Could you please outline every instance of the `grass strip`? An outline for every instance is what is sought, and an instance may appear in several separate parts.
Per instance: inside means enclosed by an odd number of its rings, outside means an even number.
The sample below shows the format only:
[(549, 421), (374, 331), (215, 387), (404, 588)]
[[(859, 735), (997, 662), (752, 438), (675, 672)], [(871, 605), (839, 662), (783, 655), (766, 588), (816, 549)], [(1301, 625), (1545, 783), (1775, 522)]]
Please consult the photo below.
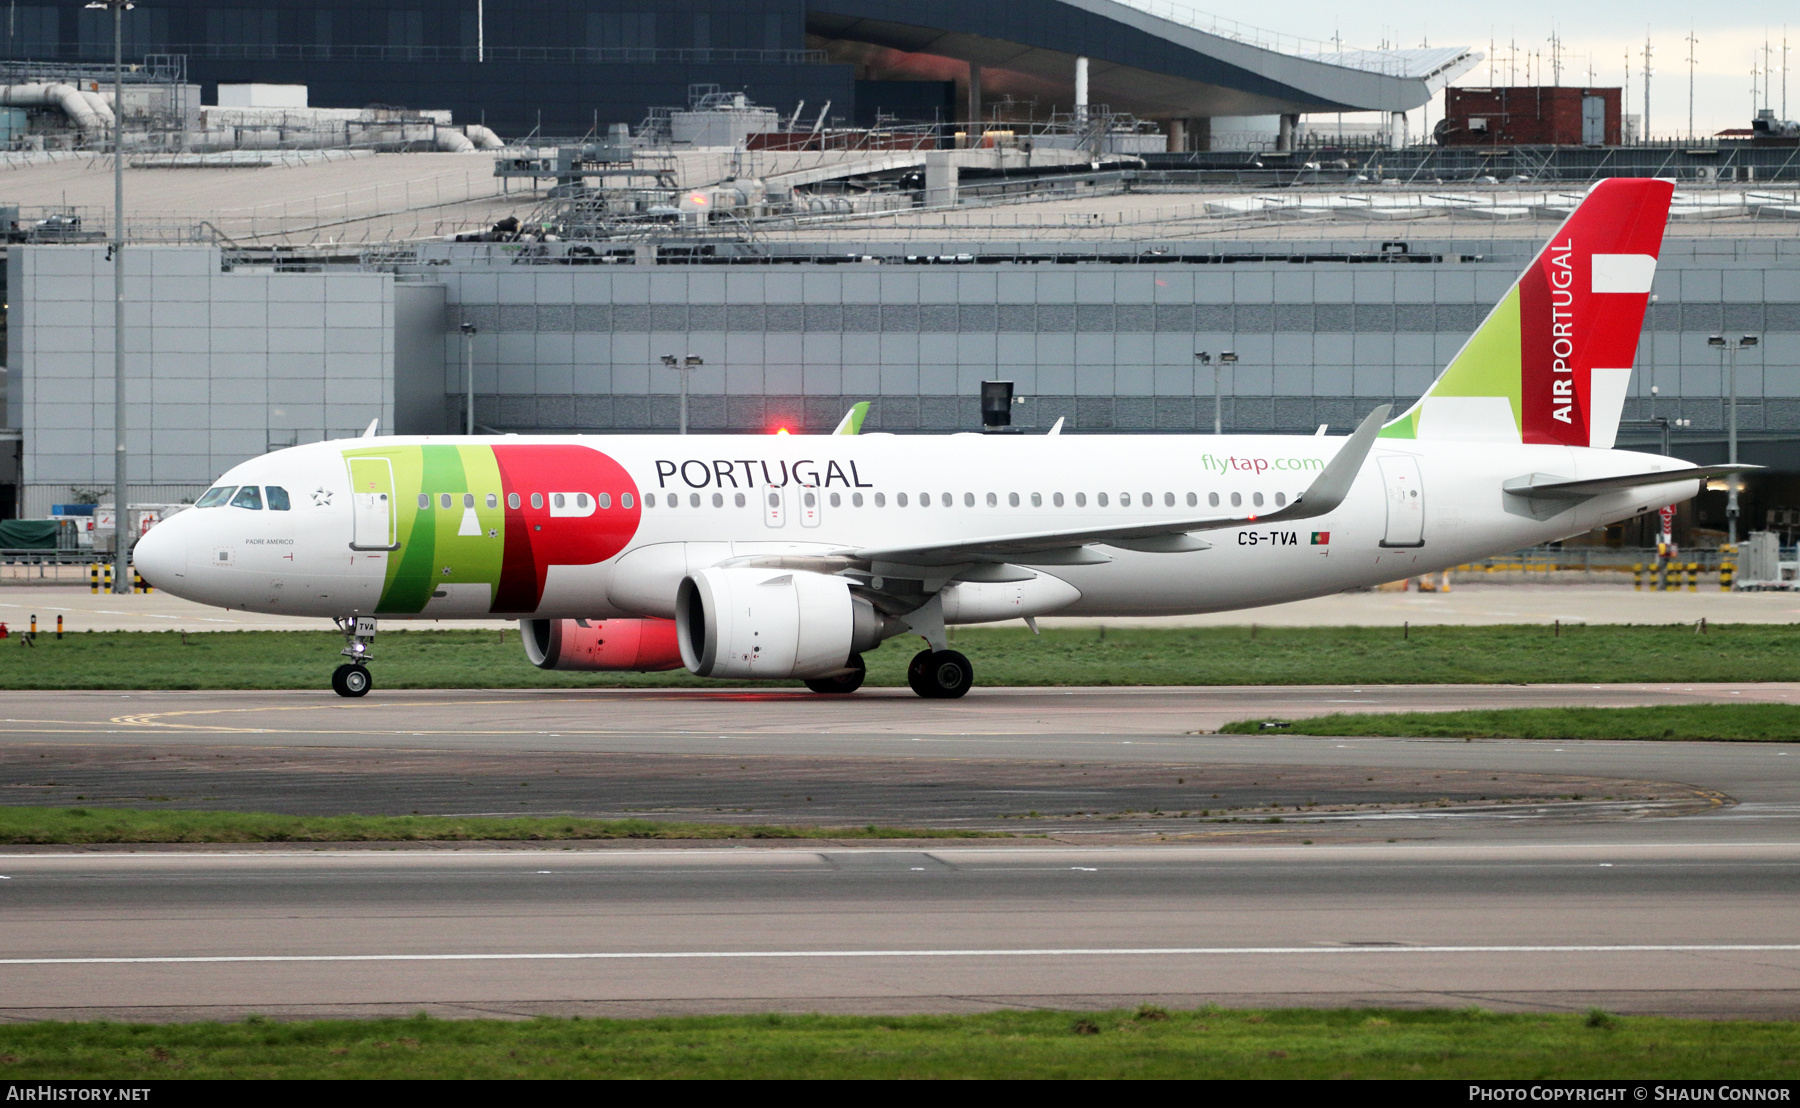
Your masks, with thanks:
[(1584, 1015), (1493, 1014), (1485, 1011), (1311, 1010), (1168, 1010), (1147, 1007), (1107, 1012), (1029, 1011), (957, 1016), (861, 1017), (808, 1015), (716, 1016), (635, 1020), (542, 1018), (526, 1021), (407, 1019), (166, 1025), (44, 1022), (0, 1027), (0, 1080), (210, 1078), (1054, 1078), (1793, 1079), (1800, 1056), (1800, 1024)]
[(903, 839), (992, 837), (1000, 833), (902, 828), (751, 825), (545, 817), (372, 816), (293, 816), (276, 814), (185, 810), (160, 811), (104, 808), (0, 807), (0, 844), (263, 843), (610, 840), (615, 839)]
[[(1036, 637), (1022, 627), (958, 628), (951, 644), (973, 659), (978, 684), (991, 686), (1328, 684), (1769, 681), (1800, 679), (1800, 625), (1715, 625), (1700, 635), (1689, 625), (1564, 627), (1514, 626), (1373, 628), (1366, 627), (1133, 629), (1056, 629)], [(34, 647), (0, 639), (0, 689), (322, 689), (339, 659), (342, 639), (331, 632), (82, 632), (57, 640), (41, 633)], [(385, 630), (375, 644), (375, 691), (409, 688), (495, 688), (722, 687), (681, 670), (649, 674), (546, 672), (528, 664), (515, 631)], [(922, 643), (906, 635), (866, 654), (871, 686), (904, 686), (906, 665)]]
[(1247, 720), (1228, 723), (1218, 730), (1230, 734), (1280, 733), (1344, 737), (1406, 737), (1767, 742), (1791, 742), (1800, 739), (1800, 706), (1781, 704), (1731, 703), (1626, 708), (1564, 707), (1382, 713), (1337, 713), (1296, 720)]

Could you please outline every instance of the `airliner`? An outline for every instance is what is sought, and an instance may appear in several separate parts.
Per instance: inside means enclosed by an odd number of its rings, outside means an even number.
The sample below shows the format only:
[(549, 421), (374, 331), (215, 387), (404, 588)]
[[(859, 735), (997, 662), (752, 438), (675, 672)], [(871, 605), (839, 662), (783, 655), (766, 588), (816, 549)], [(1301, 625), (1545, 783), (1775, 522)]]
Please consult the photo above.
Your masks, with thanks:
[(134, 563), (147, 581), (176, 596), (229, 609), (335, 619), (347, 642), (331, 683), (340, 696), (365, 696), (380, 620), (517, 619), (527, 659), (546, 670), (689, 672), (718, 679), (799, 679), (819, 694), (853, 693), (864, 681), (863, 653), (900, 634), (925, 640), (907, 673), (922, 698), (960, 698), (975, 679), (970, 660), (947, 646), (948, 626), (1044, 616), (1147, 616), (1249, 609), (1379, 584), (1586, 532), (1696, 495), (1708, 478), (1737, 470), (1613, 448), (1673, 192), (1667, 179), (1607, 179), (1594, 186), (1424, 395), (1399, 417), (1378, 406), (1348, 435), (1080, 435), (855, 433), (862, 408), (832, 435), (376, 436), (320, 442), (276, 451), (233, 467), (189, 509), (157, 525), (137, 543)]

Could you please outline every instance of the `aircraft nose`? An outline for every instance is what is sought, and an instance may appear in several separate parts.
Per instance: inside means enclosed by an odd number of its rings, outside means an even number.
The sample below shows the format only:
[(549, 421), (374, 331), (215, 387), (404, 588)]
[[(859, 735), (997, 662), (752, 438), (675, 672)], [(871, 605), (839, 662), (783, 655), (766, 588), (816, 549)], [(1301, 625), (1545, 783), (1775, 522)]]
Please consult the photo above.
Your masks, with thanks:
[(179, 578), (185, 576), (187, 568), (186, 542), (179, 532), (183, 521), (177, 516), (156, 525), (135, 543), (132, 550), (132, 560), (140, 575), (152, 586), (166, 590)]

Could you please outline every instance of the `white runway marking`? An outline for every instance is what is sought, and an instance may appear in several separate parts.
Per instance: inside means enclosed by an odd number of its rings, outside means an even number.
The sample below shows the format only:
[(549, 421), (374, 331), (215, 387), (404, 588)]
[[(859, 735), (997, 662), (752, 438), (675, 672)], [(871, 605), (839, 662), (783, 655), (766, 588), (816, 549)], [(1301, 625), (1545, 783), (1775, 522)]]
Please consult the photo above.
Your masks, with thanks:
[(587, 952), (422, 954), (180, 956), (0, 959), (0, 966), (245, 963), (306, 963), (733, 959), (911, 958), (1127, 956), (1191, 956), (1391, 954), (1462, 954), (1737, 953), (1800, 952), (1800, 944), (1595, 944), (1591, 945), (1526, 945), (1452, 946), (1358, 945), (1303, 947), (1085, 948), (770, 951)]

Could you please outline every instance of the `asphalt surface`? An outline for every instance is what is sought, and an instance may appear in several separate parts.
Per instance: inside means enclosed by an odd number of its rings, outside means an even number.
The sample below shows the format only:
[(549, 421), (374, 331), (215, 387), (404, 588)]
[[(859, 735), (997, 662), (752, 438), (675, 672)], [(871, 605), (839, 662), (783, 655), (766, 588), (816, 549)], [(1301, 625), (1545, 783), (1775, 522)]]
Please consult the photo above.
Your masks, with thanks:
[(1203, 734), (1227, 719), (1354, 710), (1795, 699), (1800, 685), (980, 690), (949, 704), (878, 691), (846, 699), (735, 691), (380, 693), (358, 703), (312, 693), (9, 694), (0, 715), (0, 804), (80, 803), (324, 811), (340, 807), (501, 813), (610, 812), (747, 822), (999, 827), (1044, 838), (862, 845), (828, 840), (773, 846), (364, 849), (8, 849), (0, 857), (0, 1018), (91, 1017), (170, 1019), (432, 1012), (446, 1015), (611, 1014), (769, 1010), (906, 1012), (1153, 1003), (1435, 1005), (1779, 1017), (1800, 1016), (1800, 744), (1460, 742)]

